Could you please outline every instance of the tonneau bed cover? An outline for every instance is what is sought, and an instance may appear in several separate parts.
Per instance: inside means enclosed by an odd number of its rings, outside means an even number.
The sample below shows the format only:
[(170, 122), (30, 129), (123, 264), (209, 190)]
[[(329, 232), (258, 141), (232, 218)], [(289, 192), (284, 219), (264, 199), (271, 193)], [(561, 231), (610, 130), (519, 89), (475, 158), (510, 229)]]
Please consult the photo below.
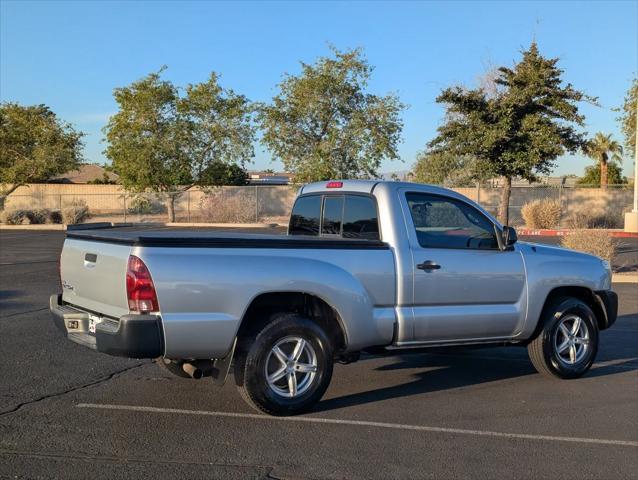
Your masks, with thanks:
[(137, 246), (172, 247), (186, 247), (201, 248), (205, 247), (222, 248), (284, 248), (297, 249), (301, 248), (320, 249), (389, 249), (388, 244), (375, 240), (331, 238), (321, 237), (257, 234), (202, 230), (176, 229), (168, 229), (160, 227), (134, 227), (130, 225), (122, 226), (111, 226), (107, 224), (96, 224), (96, 228), (90, 228), (88, 223), (79, 228), (71, 228), (67, 230), (67, 238), (82, 240)]

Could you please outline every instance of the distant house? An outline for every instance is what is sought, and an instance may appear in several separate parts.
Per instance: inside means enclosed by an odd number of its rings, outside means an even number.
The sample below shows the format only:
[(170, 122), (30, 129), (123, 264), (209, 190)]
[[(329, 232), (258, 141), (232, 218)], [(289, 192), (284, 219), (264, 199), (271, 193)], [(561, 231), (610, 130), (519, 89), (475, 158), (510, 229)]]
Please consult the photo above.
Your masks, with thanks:
[(291, 183), (293, 175), (289, 173), (281, 172), (277, 173), (263, 172), (248, 172), (248, 181), (250, 185), (287, 185)]
[(49, 183), (78, 184), (83, 184), (105, 182), (117, 182), (119, 177), (116, 173), (109, 172), (104, 168), (96, 164), (82, 164), (79, 168), (54, 177), (49, 180)]

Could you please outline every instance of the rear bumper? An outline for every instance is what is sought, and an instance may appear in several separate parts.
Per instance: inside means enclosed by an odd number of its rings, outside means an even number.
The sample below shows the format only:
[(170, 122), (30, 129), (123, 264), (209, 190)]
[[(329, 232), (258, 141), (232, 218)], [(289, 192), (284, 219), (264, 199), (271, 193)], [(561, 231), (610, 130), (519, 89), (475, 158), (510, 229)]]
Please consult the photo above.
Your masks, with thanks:
[(106, 319), (96, 325), (95, 334), (89, 332), (89, 313), (62, 303), (61, 295), (51, 295), (50, 300), (50, 310), (53, 322), (66, 336), (71, 341), (106, 354), (134, 358), (155, 358), (163, 355), (164, 348), (161, 321), (160, 317), (155, 315), (124, 315), (117, 321)]
[(617, 318), (618, 308), (618, 296), (613, 290), (603, 290), (594, 292), (597, 300), (604, 314), (604, 328), (609, 328), (614, 324)]

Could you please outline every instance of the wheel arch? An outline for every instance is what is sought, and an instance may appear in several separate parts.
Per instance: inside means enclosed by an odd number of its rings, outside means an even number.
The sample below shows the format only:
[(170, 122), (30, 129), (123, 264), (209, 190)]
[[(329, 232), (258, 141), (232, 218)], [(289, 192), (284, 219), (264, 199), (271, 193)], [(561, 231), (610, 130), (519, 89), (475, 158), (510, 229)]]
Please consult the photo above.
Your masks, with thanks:
[(266, 323), (272, 314), (279, 313), (295, 313), (305, 316), (314, 321), (322, 327), (333, 343), (335, 353), (345, 350), (348, 344), (348, 337), (344, 322), (337, 309), (322, 297), (314, 293), (298, 291), (272, 291), (259, 294), (251, 300), (242, 317), (237, 333), (238, 338), (254, 334), (258, 328)]
[(599, 298), (591, 289), (583, 286), (560, 286), (553, 289), (549, 292), (546, 298), (537, 323), (536, 329), (532, 338), (534, 338), (542, 328), (542, 322), (548, 307), (557, 299), (563, 297), (570, 297), (578, 299), (582, 301), (589, 306), (594, 313), (599, 330), (607, 329), (607, 316)]

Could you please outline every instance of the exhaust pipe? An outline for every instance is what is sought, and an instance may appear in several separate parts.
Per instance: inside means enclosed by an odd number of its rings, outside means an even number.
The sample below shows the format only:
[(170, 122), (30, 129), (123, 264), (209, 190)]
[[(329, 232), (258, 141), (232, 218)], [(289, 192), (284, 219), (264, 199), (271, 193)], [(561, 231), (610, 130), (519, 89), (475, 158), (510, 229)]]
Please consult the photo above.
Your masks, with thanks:
[(193, 379), (200, 379), (203, 377), (207, 377), (212, 375), (214, 369), (212, 360), (194, 360), (190, 362), (183, 362), (182, 367), (183, 371)]
[(182, 368), (186, 374), (187, 374), (194, 379), (198, 379), (202, 378), (203, 374), (202, 370), (193, 364), (191, 363), (183, 363)]

